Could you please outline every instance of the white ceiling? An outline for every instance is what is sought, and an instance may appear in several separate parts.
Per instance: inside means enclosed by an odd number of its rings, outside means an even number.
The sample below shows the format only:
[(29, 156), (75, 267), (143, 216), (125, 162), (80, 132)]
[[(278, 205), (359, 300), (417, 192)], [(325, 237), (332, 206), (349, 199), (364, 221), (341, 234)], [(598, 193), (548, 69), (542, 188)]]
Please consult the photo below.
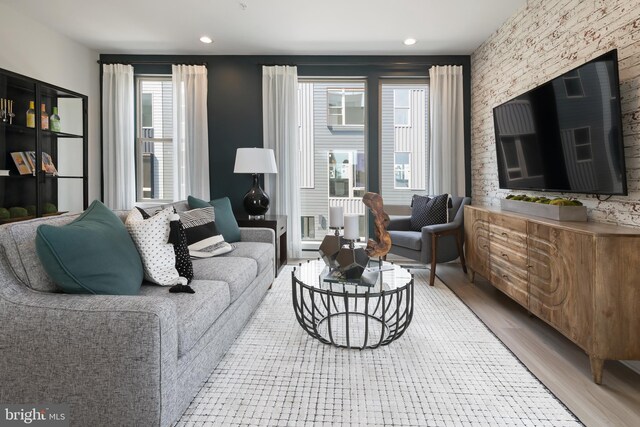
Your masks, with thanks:
[[(527, 0), (277, 0), (2, 0), (16, 9), (61, 33), (101, 53), (176, 54), (312, 54), (381, 54), (417, 55), (432, 54), (470, 54), (524, 4)], [(197, 39), (206, 33), (215, 41), (206, 46)], [(417, 38), (418, 44), (406, 47), (402, 42), (407, 37)]]

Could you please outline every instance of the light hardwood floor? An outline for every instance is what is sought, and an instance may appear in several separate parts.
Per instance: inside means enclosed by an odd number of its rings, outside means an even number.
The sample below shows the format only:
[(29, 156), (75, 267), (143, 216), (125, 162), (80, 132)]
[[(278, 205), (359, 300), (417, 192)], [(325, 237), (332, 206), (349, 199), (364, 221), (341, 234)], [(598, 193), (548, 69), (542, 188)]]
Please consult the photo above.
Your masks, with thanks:
[(588, 357), (581, 349), (540, 320), (529, 315), (526, 310), (489, 284), (485, 279), (477, 275), (475, 285), (470, 282), (457, 263), (437, 265), (437, 275), (493, 332), (526, 366), (547, 387), (587, 426), (640, 426), (640, 375), (618, 361), (606, 361), (602, 386), (592, 382)]

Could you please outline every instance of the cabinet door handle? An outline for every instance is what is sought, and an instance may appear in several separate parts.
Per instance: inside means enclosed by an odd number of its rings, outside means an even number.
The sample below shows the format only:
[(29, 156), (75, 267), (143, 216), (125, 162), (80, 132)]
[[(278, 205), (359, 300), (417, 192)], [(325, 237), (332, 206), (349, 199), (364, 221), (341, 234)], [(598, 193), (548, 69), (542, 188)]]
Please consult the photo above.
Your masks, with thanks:
[(505, 237), (508, 237), (508, 234), (505, 232), (501, 232), (501, 235)]
[(509, 279), (509, 276), (505, 274), (502, 274), (502, 278), (507, 279)]
[(507, 254), (503, 253), (500, 255), (507, 260), (509, 260), (509, 258)]

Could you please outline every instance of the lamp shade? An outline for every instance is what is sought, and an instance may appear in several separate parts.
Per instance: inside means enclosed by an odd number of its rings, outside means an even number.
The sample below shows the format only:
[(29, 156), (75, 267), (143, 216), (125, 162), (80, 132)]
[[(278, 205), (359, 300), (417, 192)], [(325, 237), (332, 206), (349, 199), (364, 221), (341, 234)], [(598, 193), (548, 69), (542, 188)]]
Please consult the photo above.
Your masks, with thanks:
[(272, 149), (256, 148), (238, 148), (236, 154), (234, 173), (278, 173), (273, 150)]

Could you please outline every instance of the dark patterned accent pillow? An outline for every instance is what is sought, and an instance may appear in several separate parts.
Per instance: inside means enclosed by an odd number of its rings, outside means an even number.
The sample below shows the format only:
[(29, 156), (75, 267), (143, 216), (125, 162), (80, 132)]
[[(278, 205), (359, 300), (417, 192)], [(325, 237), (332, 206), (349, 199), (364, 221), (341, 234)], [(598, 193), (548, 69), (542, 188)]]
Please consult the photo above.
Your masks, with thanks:
[(185, 231), (189, 252), (191, 257), (204, 258), (216, 256), (232, 251), (233, 247), (225, 241), (223, 235), (218, 231), (215, 221), (215, 212), (213, 206), (201, 208), (179, 213), (181, 221)]
[(422, 227), (430, 225), (448, 223), (448, 214), (449, 194), (438, 195), (433, 197), (414, 195), (412, 202), (411, 227), (413, 231), (421, 231)]
[(181, 277), (185, 277), (189, 284), (193, 278), (193, 267), (189, 252), (185, 230), (178, 216), (177, 220), (172, 218), (170, 222), (170, 232), (168, 242), (173, 244), (176, 259), (175, 262), (175, 266)]

